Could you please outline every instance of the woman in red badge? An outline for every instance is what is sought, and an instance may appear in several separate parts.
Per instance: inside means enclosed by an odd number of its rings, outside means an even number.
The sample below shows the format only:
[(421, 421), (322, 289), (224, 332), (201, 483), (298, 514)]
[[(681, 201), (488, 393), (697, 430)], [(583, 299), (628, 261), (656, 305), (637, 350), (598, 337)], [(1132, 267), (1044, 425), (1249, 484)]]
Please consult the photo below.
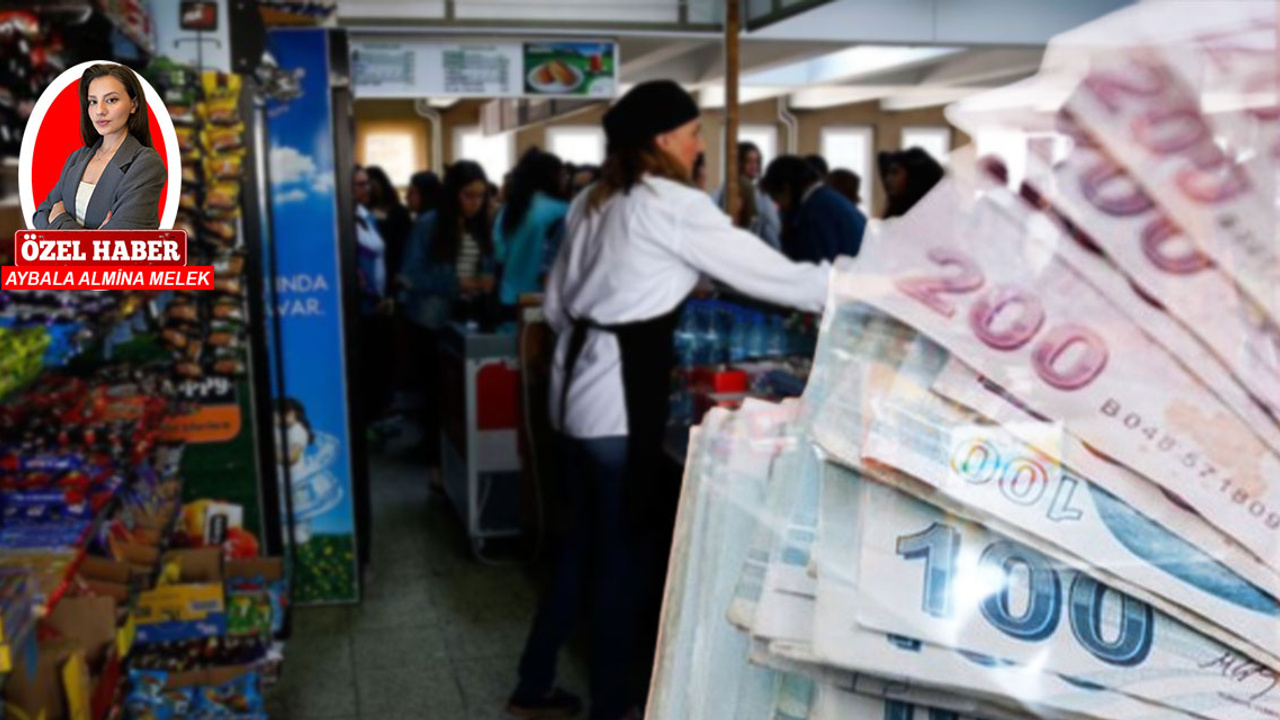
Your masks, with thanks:
[(665, 485), (659, 466), (666, 423), (671, 374), (675, 366), (673, 338), (682, 304), (704, 273), (754, 298), (811, 312), (823, 310), (830, 271), (826, 264), (794, 263), (732, 222), (691, 180), (697, 156), (704, 151), (698, 106), (689, 94), (672, 81), (637, 84), (604, 117), (608, 153), (599, 181), (578, 194), (567, 215), (565, 238), (547, 282), (544, 311), (557, 337), (552, 382), (552, 421), (560, 433), (562, 468), (570, 502), (569, 533), (560, 547), (554, 580), (543, 598), (519, 665), (520, 680), (507, 711), (519, 718), (565, 718), (581, 711), (582, 701), (556, 685), (556, 657), (572, 631), (583, 585), (590, 589), (590, 720), (620, 720), (631, 715), (645, 697), (627, 683), (638, 638), (637, 598), (661, 580), (644, 571), (649, 529), (674, 518), (676, 489)]
[(124, 66), (104, 63), (87, 68), (80, 81), (81, 131), (84, 147), (70, 154), (56, 184), (34, 214), (33, 221), (37, 229), (67, 230), (90, 229), (159, 229), (159, 202), (168, 172), (151, 139), (148, 108), (141, 84), (133, 71)]

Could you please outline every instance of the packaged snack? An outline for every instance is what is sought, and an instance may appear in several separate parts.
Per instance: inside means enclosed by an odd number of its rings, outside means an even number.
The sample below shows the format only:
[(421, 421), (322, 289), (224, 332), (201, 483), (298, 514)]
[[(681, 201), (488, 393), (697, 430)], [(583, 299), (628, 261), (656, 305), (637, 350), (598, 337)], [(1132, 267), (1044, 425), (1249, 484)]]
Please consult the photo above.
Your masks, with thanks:
[(243, 274), (245, 265), (245, 255), (241, 252), (229, 252), (222, 255), (212, 261), (216, 277), (238, 277)]
[(228, 246), (233, 245), (237, 237), (237, 232), (234, 223), (224, 220), (207, 220), (202, 223), (202, 228), (208, 236), (212, 236), (213, 241), (221, 246)]
[(175, 127), (175, 131), (180, 152), (185, 155), (190, 152), (198, 149), (200, 137), (196, 128), (192, 127)]
[(244, 128), (242, 124), (223, 127), (208, 127), (200, 133), (200, 145), (207, 153), (223, 153), (227, 151), (237, 150), (244, 147)]
[(176, 720), (187, 717), (191, 713), (195, 692), (190, 688), (166, 689), (169, 674), (161, 671), (132, 669), (129, 673), (130, 691), (125, 702), (125, 716), (131, 720)]
[(192, 716), (193, 720), (234, 720), (263, 713), (265, 708), (259, 688), (259, 679), (256, 672), (251, 672), (233, 681), (218, 687), (202, 687), (197, 690)]
[(172, 326), (161, 331), (161, 339), (163, 343), (171, 349), (180, 350), (186, 348), (189, 342), (189, 336), (182, 330)]
[(242, 359), (234, 358), (226, 358), (216, 360), (211, 368), (211, 372), (217, 375), (232, 377), (238, 377), (246, 374), (246, 365)]
[(220, 348), (238, 348), (241, 344), (241, 340), (238, 332), (227, 329), (213, 331), (208, 335), (207, 340), (210, 346)]
[(216, 71), (206, 71), (202, 74), (201, 82), (207, 102), (216, 102), (230, 100), (238, 101), (242, 86), (242, 78), (236, 73), (224, 73)]
[(198, 308), (195, 304), (188, 302), (174, 302), (169, 305), (165, 312), (165, 317), (170, 320), (179, 321), (196, 322), (199, 318)]
[(222, 181), (214, 184), (207, 189), (205, 195), (205, 206), (207, 210), (221, 212), (238, 211), (241, 191), (240, 183)]
[(193, 185), (199, 185), (201, 182), (199, 166), (187, 164), (182, 167), (182, 182), (184, 186)]
[[(232, 322), (238, 322), (243, 323), (245, 319), (243, 305), (240, 301), (234, 298), (220, 298), (212, 307), (211, 315), (214, 319)], [(220, 275), (217, 263), (215, 260), (215, 276)]]
[(243, 293), (243, 284), (239, 278), (219, 278), (215, 277), (214, 286), (214, 291), (236, 295)]
[(203, 370), (198, 362), (184, 361), (173, 364), (173, 370), (176, 376), (187, 379), (198, 379), (203, 377)]
[(166, 104), (171, 118), (175, 126), (192, 126), (197, 124), (197, 119), (194, 106), (187, 103)]
[(244, 152), (232, 152), (205, 157), (204, 166), (205, 175), (212, 181), (217, 180), (238, 180), (242, 177)]
[(183, 190), (180, 196), (180, 210), (194, 213), (198, 211), (198, 195), (194, 189)]
[(208, 100), (198, 106), (199, 114), (208, 124), (218, 126), (229, 126), (237, 124), (241, 121), (239, 109), (238, 97), (224, 97)]

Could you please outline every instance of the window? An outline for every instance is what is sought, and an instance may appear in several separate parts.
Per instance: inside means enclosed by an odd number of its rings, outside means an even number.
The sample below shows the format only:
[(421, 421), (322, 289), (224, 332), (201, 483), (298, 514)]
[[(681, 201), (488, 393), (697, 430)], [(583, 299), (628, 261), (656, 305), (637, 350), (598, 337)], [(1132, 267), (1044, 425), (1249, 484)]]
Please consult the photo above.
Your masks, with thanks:
[(562, 126), (548, 128), (546, 132), (547, 151), (556, 155), (564, 162), (579, 165), (601, 165), (605, 154), (605, 139), (603, 130), (596, 126)]
[[(769, 162), (777, 157), (777, 127), (773, 125), (741, 125), (738, 130), (739, 142), (751, 142), (759, 148), (762, 156), (762, 162), (761, 173), (767, 167)], [(723, 148), (725, 135), (722, 128), (720, 139), (720, 144)], [(721, 162), (721, 175), (723, 176), (726, 163)]]
[(872, 195), (876, 190), (872, 172), (873, 150), (873, 135), (872, 128), (868, 126), (848, 126), (823, 128), (821, 135), (821, 153), (832, 170), (844, 168), (858, 175), (861, 180), (861, 190), (862, 201), (859, 206), (863, 213), (869, 216)]
[(901, 149), (907, 149), (913, 147), (920, 147), (940, 164), (946, 165), (951, 147), (951, 131), (949, 127), (941, 126), (908, 126), (901, 129)]
[(393, 185), (399, 188), (404, 188), (408, 186), (412, 174), (416, 171), (417, 145), (413, 136), (407, 133), (391, 132), (370, 132), (364, 136), (363, 156), (365, 166), (380, 166), (387, 174)]
[(393, 185), (402, 190), (408, 186), (413, 173), (429, 167), (428, 146), (429, 129), (423, 121), (399, 120), (359, 120), (356, 126), (356, 163), (365, 166), (379, 166), (386, 172)]
[(500, 186), (506, 173), (511, 170), (513, 151), (512, 147), (513, 137), (511, 133), (489, 136), (484, 135), (479, 126), (456, 128), (454, 136), (454, 160), (470, 160), (479, 163), (484, 170), (490, 182)]

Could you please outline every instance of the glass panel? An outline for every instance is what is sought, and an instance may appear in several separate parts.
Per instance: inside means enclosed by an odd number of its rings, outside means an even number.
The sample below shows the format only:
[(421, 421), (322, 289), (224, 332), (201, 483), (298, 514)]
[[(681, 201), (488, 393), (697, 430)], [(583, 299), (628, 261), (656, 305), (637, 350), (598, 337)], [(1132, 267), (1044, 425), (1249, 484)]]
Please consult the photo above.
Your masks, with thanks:
[(827, 128), (822, 131), (821, 142), (821, 153), (831, 169), (847, 169), (858, 175), (861, 180), (861, 195), (862, 201), (859, 206), (863, 213), (870, 216), (870, 203), (875, 187), (872, 181), (873, 137), (872, 128), (865, 126), (856, 127)]
[(511, 169), (512, 161), (511, 139), (509, 134), (486, 136), (476, 127), (456, 129), (455, 142), (455, 160), (465, 159), (474, 161), (480, 164), (491, 182), (501, 186), (504, 175)]
[(602, 128), (590, 126), (577, 126), (575, 127), (556, 127), (547, 129), (547, 141), (548, 151), (558, 156), (565, 162), (580, 165), (584, 164), (599, 165), (603, 162), (605, 145), (604, 134)]
[(406, 188), (412, 175), (416, 171), (415, 162), (418, 155), (417, 139), (411, 132), (370, 132), (365, 136), (363, 154), (366, 164), (372, 166), (380, 166), (387, 174), (393, 185), (399, 188)]

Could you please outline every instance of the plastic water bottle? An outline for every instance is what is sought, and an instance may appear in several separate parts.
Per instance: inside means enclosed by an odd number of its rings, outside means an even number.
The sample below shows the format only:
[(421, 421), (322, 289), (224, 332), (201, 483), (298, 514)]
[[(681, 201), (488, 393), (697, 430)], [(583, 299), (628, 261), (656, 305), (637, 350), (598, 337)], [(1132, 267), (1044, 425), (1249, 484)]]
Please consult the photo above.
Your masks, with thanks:
[(712, 303), (706, 303), (701, 306), (700, 329), (700, 340), (702, 347), (701, 365), (713, 365), (721, 362), (721, 338), (716, 306)]
[(747, 356), (747, 346), (748, 326), (745, 313), (737, 308), (731, 308), (729, 312), (730, 321), (729, 340), (729, 361), (735, 363), (743, 361)]
[(782, 325), (782, 318), (775, 314), (768, 317), (769, 324), (767, 332), (767, 344), (766, 351), (768, 356), (772, 358), (779, 358), (785, 355), (785, 331)]
[(757, 312), (752, 312), (750, 318), (750, 328), (748, 332), (747, 351), (748, 358), (757, 359), (763, 357), (766, 351), (767, 343), (765, 336), (765, 328), (763, 316)]

